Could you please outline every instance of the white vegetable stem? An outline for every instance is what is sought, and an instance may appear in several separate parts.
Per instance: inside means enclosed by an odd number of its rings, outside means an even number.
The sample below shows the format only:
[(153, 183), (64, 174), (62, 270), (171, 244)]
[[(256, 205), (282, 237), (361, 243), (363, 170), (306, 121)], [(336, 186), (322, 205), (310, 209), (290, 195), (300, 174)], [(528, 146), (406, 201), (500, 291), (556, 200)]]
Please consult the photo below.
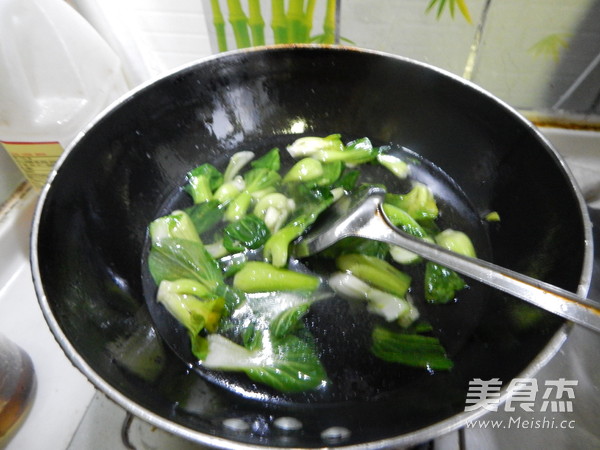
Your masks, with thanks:
[(231, 158), (225, 171), (224, 176), (224, 182), (226, 183), (230, 181), (254, 158), (255, 154), (250, 151), (241, 151), (234, 154)]
[(412, 323), (418, 316), (414, 317), (416, 309), (406, 300), (375, 288), (364, 282), (350, 273), (336, 272), (329, 279), (329, 285), (335, 292), (343, 296), (355, 299), (368, 301), (368, 310), (383, 317), (389, 322), (403, 318), (410, 318)]
[(408, 164), (399, 158), (389, 154), (380, 154), (376, 157), (379, 163), (390, 171), (400, 179), (406, 179), (410, 172), (410, 168)]
[(268, 355), (262, 352), (251, 351), (218, 334), (211, 334), (206, 337), (208, 344), (208, 348), (207, 355), (201, 364), (208, 368), (223, 370), (240, 370), (241, 368), (258, 367), (263, 366), (268, 360)]

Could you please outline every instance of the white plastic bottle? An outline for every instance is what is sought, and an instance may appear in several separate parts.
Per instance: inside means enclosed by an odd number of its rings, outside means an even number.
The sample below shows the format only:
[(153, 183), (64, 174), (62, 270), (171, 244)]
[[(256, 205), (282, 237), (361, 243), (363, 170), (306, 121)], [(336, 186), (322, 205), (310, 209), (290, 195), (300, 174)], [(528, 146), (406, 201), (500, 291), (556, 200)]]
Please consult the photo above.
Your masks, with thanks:
[(82, 128), (110, 103), (129, 89), (118, 57), (88, 22), (63, 0), (0, 0), (0, 142), (36, 190), (42, 187), (56, 160)]

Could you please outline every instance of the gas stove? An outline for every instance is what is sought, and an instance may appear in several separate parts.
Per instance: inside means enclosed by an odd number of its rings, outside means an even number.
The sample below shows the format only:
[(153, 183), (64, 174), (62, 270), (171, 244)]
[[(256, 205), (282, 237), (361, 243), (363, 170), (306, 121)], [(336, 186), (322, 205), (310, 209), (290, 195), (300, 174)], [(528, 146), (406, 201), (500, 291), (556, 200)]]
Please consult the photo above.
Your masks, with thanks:
[[(29, 265), (29, 228), (37, 196), (27, 185), (23, 185), (3, 208), (0, 218), (0, 253), (3, 257), (0, 268), (0, 330), (32, 356), (36, 372), (38, 387), (29, 413), (7, 446), (7, 450), (87, 449), (106, 450), (167, 448), (174, 449), (198, 449), (196, 445), (158, 429), (131, 415), (95, 389), (79, 371), (73, 367), (56, 342), (45, 322), (35, 296)], [(571, 410), (549, 407), (542, 411), (544, 392), (540, 389), (535, 409), (531, 412), (498, 410), (487, 414), (480, 420), (457, 432), (451, 432), (427, 444), (425, 448), (446, 450), (479, 448), (494, 449), (523, 448), (600, 448), (600, 430), (596, 424), (600, 409), (600, 361), (597, 349), (600, 337), (576, 325), (565, 342), (554, 357), (543, 363), (535, 378), (540, 387), (545, 383), (563, 381), (577, 383), (572, 392)], [(594, 240), (600, 243), (600, 133), (546, 128), (541, 130), (564, 157), (580, 186), (588, 205), (594, 227)], [(590, 298), (600, 298), (600, 247), (596, 245), (593, 278), (589, 294)]]

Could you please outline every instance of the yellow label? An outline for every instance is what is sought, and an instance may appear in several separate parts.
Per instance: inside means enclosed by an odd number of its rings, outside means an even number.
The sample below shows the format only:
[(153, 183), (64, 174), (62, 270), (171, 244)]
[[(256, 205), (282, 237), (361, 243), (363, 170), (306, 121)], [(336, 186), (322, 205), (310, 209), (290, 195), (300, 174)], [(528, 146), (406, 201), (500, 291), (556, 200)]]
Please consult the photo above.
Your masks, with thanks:
[(42, 188), (45, 183), (48, 176), (58, 158), (63, 152), (62, 146), (57, 142), (8, 142), (0, 141), (13, 160), (33, 187), (38, 190)]

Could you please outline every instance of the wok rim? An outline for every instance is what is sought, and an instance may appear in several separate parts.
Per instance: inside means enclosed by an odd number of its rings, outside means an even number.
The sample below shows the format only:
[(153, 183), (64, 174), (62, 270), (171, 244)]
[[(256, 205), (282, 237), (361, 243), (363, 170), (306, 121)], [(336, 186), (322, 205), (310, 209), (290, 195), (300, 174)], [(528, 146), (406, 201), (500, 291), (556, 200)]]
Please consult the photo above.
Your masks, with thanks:
[[(188, 428), (163, 417), (141, 406), (116, 389), (96, 372), (77, 351), (64, 333), (53, 312), (42, 282), (38, 257), (38, 234), (46, 199), (59, 169), (85, 135), (99, 122), (109, 116), (111, 112), (160, 81), (173, 76), (182, 71), (214, 61), (241, 54), (266, 52), (296, 48), (331, 51), (344, 53), (353, 52), (393, 59), (424, 68), (461, 84), (500, 106), (515, 118), (544, 145), (549, 154), (562, 169), (576, 198), (582, 221), (584, 238), (582, 267), (577, 294), (586, 296), (591, 283), (593, 264), (593, 245), (592, 224), (583, 195), (564, 158), (534, 124), (515, 108), (474, 83), (448, 71), (414, 59), (381, 51), (338, 45), (306, 44), (287, 45), (273, 45), (223, 52), (195, 60), (175, 68), (151, 79), (130, 90), (108, 106), (83, 128), (60, 156), (41, 191), (34, 212), (30, 236), (30, 263), (35, 292), (44, 317), (55, 339), (72, 364), (98, 389), (127, 412), (140, 419), (163, 430), (196, 443), (224, 449), (254, 449), (275, 448), (290, 449), (302, 447), (279, 447), (250, 444), (219, 437)], [(334, 446), (343, 449), (356, 449), (365, 447), (394, 448), (419, 444), (431, 440), (462, 428), (469, 422), (477, 419), (488, 413), (484, 408), (475, 411), (456, 414), (429, 426), (401, 435), (360, 444)], [(565, 321), (536, 356), (517, 377), (530, 378), (548, 363), (564, 344), (573, 328), (573, 323)], [(512, 394), (506, 387), (502, 387), (499, 403), (503, 402)], [(321, 448), (330, 448), (324, 444)]]

